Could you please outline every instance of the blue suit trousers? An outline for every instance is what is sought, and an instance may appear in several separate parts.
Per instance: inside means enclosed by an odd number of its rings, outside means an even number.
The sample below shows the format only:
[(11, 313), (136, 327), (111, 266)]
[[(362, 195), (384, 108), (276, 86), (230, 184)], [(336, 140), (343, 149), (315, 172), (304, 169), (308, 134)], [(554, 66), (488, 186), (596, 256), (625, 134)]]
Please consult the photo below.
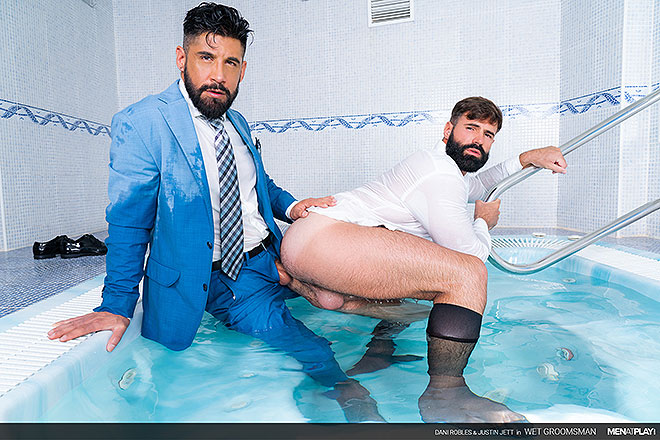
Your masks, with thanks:
[(299, 361), (303, 367), (303, 371), (325, 386), (332, 386), (337, 383), (348, 379), (335, 360), (329, 341), (316, 335), (301, 322), (293, 317), (285, 303), (285, 299), (297, 296), (291, 290), (279, 284), (279, 277), (274, 260), (278, 255), (272, 246), (250, 259), (246, 252), (244, 264), (236, 280), (232, 280), (219, 270), (212, 272), (206, 310), (229, 328), (262, 340), (273, 347), (281, 349)]

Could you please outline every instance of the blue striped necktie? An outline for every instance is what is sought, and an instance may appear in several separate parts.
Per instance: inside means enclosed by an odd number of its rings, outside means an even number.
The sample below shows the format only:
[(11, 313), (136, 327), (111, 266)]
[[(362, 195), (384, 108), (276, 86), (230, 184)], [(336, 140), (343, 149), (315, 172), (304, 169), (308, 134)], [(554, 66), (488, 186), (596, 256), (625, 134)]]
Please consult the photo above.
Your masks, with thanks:
[(242, 266), (243, 259), (244, 241), (242, 215), (238, 177), (235, 159), (228, 134), (220, 120), (211, 121), (211, 125), (217, 129), (214, 145), (216, 150), (216, 157), (218, 166), (220, 189), (219, 195), (220, 209), (221, 268), (224, 273), (235, 281)]

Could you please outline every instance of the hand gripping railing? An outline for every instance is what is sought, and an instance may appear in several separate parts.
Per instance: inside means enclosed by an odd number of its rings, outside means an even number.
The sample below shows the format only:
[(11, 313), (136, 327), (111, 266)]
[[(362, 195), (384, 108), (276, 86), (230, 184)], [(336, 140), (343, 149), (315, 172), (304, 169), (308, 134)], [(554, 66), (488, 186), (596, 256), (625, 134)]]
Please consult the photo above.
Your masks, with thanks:
[[(602, 237), (612, 233), (660, 209), (660, 199), (648, 203), (622, 216), (605, 226), (554, 252), (539, 260), (532, 263), (519, 265), (508, 262), (501, 257), (492, 248), (489, 260), (493, 265), (504, 271), (516, 274), (529, 274), (537, 272), (575, 253), (598, 240)], [(660, 88), (608, 118), (590, 129), (562, 145), (560, 149), (564, 155), (569, 153), (586, 143), (660, 100)], [(509, 188), (530, 177), (541, 169), (540, 168), (530, 167), (519, 171), (506, 178), (491, 188), (484, 201), (488, 202), (496, 199)]]

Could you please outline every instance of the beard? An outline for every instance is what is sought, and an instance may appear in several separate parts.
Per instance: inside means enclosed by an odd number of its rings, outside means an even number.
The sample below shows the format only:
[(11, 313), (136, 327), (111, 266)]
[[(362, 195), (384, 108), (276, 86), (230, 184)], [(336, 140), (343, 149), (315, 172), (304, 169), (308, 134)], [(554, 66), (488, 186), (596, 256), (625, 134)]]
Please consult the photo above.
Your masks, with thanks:
[[(453, 129), (447, 141), (446, 148), (446, 152), (455, 162), (461, 171), (468, 172), (474, 172), (482, 168), (486, 163), (488, 159), (488, 152), (487, 154), (479, 144), (468, 144), (466, 145), (460, 144), (453, 139)], [(477, 150), (481, 153), (481, 157), (477, 157), (470, 154), (465, 154), (465, 151), (471, 148)]]
[[(196, 88), (193, 84), (187, 72), (187, 66), (184, 69), (184, 85), (193, 104), (203, 116), (210, 120), (218, 119), (223, 116), (233, 103), (239, 91), (239, 83), (233, 93), (221, 84), (206, 84)], [(202, 93), (207, 90), (225, 93), (226, 99), (209, 97), (202, 97)]]

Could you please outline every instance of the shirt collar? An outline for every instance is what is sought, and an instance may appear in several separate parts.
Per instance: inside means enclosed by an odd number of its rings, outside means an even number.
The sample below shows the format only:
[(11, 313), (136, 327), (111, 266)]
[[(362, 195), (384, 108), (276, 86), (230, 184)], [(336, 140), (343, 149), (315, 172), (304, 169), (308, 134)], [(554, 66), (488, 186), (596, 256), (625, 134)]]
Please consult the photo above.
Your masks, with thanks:
[(208, 119), (203, 115), (201, 113), (195, 106), (192, 102), (186, 89), (183, 80), (179, 79), (179, 88), (184, 98), (187, 103), (192, 117), (201, 119), (210, 124), (211, 126), (217, 125), (217, 120), (224, 125), (225, 119), (225, 115), (223, 115), (219, 118), (212, 121)]

